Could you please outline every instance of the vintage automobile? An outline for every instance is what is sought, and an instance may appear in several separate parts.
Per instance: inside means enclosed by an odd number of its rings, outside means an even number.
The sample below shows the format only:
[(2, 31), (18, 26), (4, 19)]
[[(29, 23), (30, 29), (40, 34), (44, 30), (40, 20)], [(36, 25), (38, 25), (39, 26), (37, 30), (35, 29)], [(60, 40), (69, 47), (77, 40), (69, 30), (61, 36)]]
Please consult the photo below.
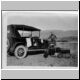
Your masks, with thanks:
[[(31, 26), (25, 25), (11, 24), (12, 25), (8, 25), (7, 28), (7, 53), (10, 55), (14, 55), (17, 57), (15, 58), (21, 59), (27, 56), (28, 54), (28, 52), (35, 51), (44, 51), (44, 55), (43, 55), (45, 58), (49, 56), (47, 55), (51, 55), (51, 56), (55, 54), (56, 52), (59, 53), (58, 57), (62, 57), (65, 52), (70, 53), (70, 51), (68, 50), (62, 50), (61, 48), (57, 47), (55, 47), (55, 44), (51, 42), (47, 39), (40, 39), (40, 32), (41, 30), (37, 28)], [(26, 36), (21, 35), (19, 32), (19, 31), (23, 31), (22, 33), (23, 35), (24, 31), (28, 32), (26, 31), (30, 32), (30, 35)], [(33, 36), (33, 32), (38, 32), (39, 33), (38, 36)], [(70, 54), (66, 55), (69, 57), (70, 57)]]
[[(8, 25), (7, 28), (7, 53), (10, 55), (14, 55), (18, 58), (21, 59), (25, 57), (26, 55), (27, 57), (27, 52), (32, 51), (41, 51), (41, 50), (46, 52), (46, 51), (48, 47), (48, 41), (46, 40), (41, 40), (40, 37), (40, 32), (41, 30), (30, 26), (24, 25), (19, 25), (13, 24), (15, 25), (12, 24), (10, 25)], [(24, 31), (26, 31), (31, 32), (31, 34), (29, 36), (25, 36), (25, 37), (20, 35), (19, 30)], [(39, 32), (39, 36), (32, 36), (32, 33), (33, 32), (35, 31), (38, 31)]]

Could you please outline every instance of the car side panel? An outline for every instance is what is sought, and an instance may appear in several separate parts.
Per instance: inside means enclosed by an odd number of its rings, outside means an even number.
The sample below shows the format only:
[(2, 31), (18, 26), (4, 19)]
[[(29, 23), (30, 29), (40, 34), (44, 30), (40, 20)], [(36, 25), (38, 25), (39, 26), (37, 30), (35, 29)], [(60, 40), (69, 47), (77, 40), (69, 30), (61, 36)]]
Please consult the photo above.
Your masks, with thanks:
[(16, 46), (21, 44), (25, 46), (27, 45), (26, 40), (25, 38), (20, 38), (14, 37), (10, 37), (8, 38), (10, 42), (10, 46), (9, 50), (10, 52), (14, 52), (14, 50), (16, 47)]

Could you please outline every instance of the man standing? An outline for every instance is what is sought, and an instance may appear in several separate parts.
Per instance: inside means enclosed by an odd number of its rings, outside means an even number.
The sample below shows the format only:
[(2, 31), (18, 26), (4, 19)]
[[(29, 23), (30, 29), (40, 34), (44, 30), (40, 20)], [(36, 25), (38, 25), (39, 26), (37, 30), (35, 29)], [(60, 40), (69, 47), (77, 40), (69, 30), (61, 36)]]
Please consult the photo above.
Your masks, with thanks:
[(57, 39), (56, 35), (51, 32), (51, 34), (48, 38), (48, 40), (50, 44), (54, 44), (55, 47), (56, 45), (56, 39)]
[(55, 53), (55, 48), (54, 48), (56, 45), (56, 39), (57, 39), (56, 35), (51, 32), (51, 34), (48, 38), (49, 45), (47, 50), (44, 54), (44, 57), (47, 58), (49, 54), (50, 55), (54, 55)]

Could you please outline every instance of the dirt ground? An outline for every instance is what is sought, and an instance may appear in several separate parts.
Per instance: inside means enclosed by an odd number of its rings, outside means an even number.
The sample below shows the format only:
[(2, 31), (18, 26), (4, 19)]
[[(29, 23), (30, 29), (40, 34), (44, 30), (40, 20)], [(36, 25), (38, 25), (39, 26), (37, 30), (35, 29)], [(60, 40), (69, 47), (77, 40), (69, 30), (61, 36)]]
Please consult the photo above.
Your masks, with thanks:
[(8, 66), (72, 66), (77, 67), (77, 57), (75, 56), (68, 59), (62, 58), (53, 57), (49, 56), (48, 58), (44, 58), (43, 55), (44, 54), (39, 54), (37, 55), (30, 55), (27, 57), (23, 59), (20, 59), (22, 60), (15, 58), (17, 57), (12, 56), (8, 56)]
[(60, 58), (53, 56), (54, 57), (48, 56), (48, 58), (44, 58), (43, 55), (43, 53), (33, 54), (29, 55), (23, 59), (18, 59), (14, 56), (8, 56), (7, 59), (7, 66), (51, 66), (52, 67), (56, 66), (60, 66), (64, 67), (62, 66), (67, 67), (68, 66), (69, 68), (69, 66), (73, 67), (77, 67), (78, 65), (78, 49), (77, 51), (78, 47), (77, 49), (77, 43), (76, 45), (72, 43), (70, 44), (71, 43), (67, 44), (61, 43), (62, 46), (59, 47), (69, 48), (71, 52), (71, 57), (67, 59), (68, 58)]

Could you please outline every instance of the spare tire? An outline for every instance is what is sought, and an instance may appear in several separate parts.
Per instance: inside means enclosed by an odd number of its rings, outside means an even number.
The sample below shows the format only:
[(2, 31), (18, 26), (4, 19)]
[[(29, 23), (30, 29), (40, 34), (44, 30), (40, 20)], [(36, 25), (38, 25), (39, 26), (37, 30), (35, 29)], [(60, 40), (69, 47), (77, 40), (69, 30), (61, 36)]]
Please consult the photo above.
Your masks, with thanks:
[(29, 48), (27, 48), (23, 45), (19, 45), (15, 48), (14, 55), (17, 57), (15, 58), (22, 59), (25, 57), (26, 57), (28, 49)]

